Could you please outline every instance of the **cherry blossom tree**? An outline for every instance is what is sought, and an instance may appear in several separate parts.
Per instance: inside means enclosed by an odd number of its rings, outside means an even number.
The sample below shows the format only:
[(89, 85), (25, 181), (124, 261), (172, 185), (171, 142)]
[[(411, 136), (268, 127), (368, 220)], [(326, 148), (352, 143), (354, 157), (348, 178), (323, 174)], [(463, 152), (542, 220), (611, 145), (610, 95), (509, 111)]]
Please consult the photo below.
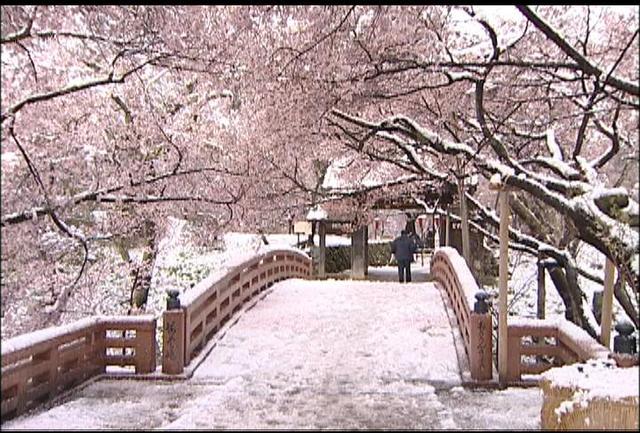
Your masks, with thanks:
[[(590, 244), (612, 260), (634, 295), (621, 291), (617, 297), (637, 324), (637, 307), (630, 300), (638, 295), (638, 223), (637, 182), (631, 189), (621, 186), (634, 181), (633, 173), (637, 170), (638, 134), (638, 15), (620, 15), (601, 10), (551, 7), (537, 11), (523, 6), (518, 9), (526, 19), (516, 26), (496, 27), (469, 7), (464, 11), (485, 31), (470, 40), (457, 38), (456, 32), (448, 30), (451, 20), (428, 28), (437, 34), (431, 51), (414, 50), (409, 44), (394, 40), (384, 49), (366, 48), (370, 68), (363, 79), (375, 82), (370, 94), (375, 102), (392, 100), (395, 105), (389, 114), (353, 113), (339, 106), (332, 110), (332, 122), (349, 147), (373, 158), (392, 159), (431, 180), (477, 172), (488, 178), (495, 176), (517, 192), (510, 203), (526, 230), (510, 232), (512, 240), (530, 249), (531, 254), (545, 253), (561, 266), (551, 275), (567, 307), (567, 317), (595, 334), (585, 317), (585, 298), (578, 285), (576, 263), (569, 245), (574, 238)], [(495, 213), (469, 196), (483, 223), (497, 225)], [(545, 223), (544, 212), (556, 214), (564, 225), (560, 235)], [(421, 22), (438, 23), (429, 10), (416, 19), (412, 30)], [(453, 161), (461, 161), (466, 170), (455, 172), (447, 167), (461, 167)]]
[[(534, 255), (546, 255), (558, 265), (551, 274), (571, 319), (592, 332), (577, 276), (600, 280), (575, 262), (579, 244), (591, 244), (616, 264), (620, 277), (615, 297), (638, 326), (638, 190), (635, 176), (638, 166), (638, 16), (600, 7), (518, 7), (515, 15), (501, 21), (481, 8), (455, 6), (2, 6), (1, 60), (2, 64), (2, 300), (4, 305), (34, 292), (33, 312), (48, 311), (31, 329), (60, 320), (70, 296), (91, 295), (90, 289), (105, 275), (104, 258), (96, 257), (97, 245), (116, 244), (124, 255), (133, 244), (149, 251), (141, 262), (126, 261), (133, 285), (123, 308), (141, 307), (133, 292), (144, 291), (157, 242), (169, 215), (196, 221), (202, 242), (226, 229), (282, 228), (288, 216), (303, 218), (307, 208), (321, 202), (336, 212), (357, 216), (357, 225), (366, 222), (377, 199), (409, 194), (422, 201), (426, 188), (461, 189), (469, 203), (474, 223), (492, 237), (499, 222), (490, 204), (495, 197), (483, 192), (487, 180), (496, 176), (513, 190), (511, 206), (517, 218), (510, 234), (513, 247)], [(479, 193), (464, 192), (466, 178), (481, 175)], [(334, 172), (341, 165), (340, 180)]]
[[(326, 161), (342, 161), (350, 188), (317, 189), (315, 179), (305, 179), (313, 170), (300, 170), (302, 156), (294, 151), (291, 162), (270, 160), (291, 183), (308, 192), (321, 192), (317, 201), (345, 197), (365, 208), (381, 197), (412, 192), (419, 197), (425, 182), (441, 184), (443, 189), (466, 184), (463, 180), (479, 173), (486, 180), (495, 175), (512, 190), (511, 206), (517, 217), (510, 234), (515, 248), (534, 255), (550, 257), (557, 266), (550, 269), (551, 276), (565, 304), (568, 318), (595, 334), (578, 276), (602, 282), (602, 278), (576, 264), (577, 247), (587, 242), (615, 262), (622, 284), (617, 286), (616, 297), (631, 319), (638, 325), (638, 190), (635, 174), (638, 168), (638, 11), (588, 7), (517, 8), (517, 15), (502, 23), (470, 7), (430, 6), (393, 7), (377, 6), (339, 7), (284, 10), (288, 29), (273, 40), (277, 61), (271, 73), (287, 90), (273, 93), (271, 118), (288, 135), (288, 146), (298, 145), (310, 154), (321, 148)], [(466, 193), (477, 224), (490, 235), (499, 222), (486, 196), (481, 201)], [(375, 186), (365, 174), (375, 172), (379, 177)], [(315, 125), (312, 134), (306, 126)]]
[[(195, 7), (91, 6), (2, 6), (2, 149), (3, 153), (2, 212), (3, 306), (35, 292), (34, 316), (44, 317), (35, 327), (57, 322), (74, 292), (90, 289), (102, 274), (94, 246), (108, 241), (118, 244), (124, 252), (134, 243), (146, 245), (151, 254), (167, 215), (198, 218), (213, 233), (234, 219), (234, 207), (244, 196), (250, 184), (243, 151), (235, 148), (244, 125), (234, 117), (240, 65), (233, 62), (241, 46), (228, 43), (253, 25), (241, 8)], [(134, 283), (148, 281), (149, 259), (133, 267)]]

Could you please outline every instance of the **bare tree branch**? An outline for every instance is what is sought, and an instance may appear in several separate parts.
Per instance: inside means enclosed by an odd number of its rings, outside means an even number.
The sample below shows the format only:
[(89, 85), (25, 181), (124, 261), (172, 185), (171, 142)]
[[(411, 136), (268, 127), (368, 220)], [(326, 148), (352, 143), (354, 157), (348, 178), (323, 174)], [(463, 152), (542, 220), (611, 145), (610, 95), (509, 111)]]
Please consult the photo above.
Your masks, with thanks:
[[(605, 75), (604, 71), (598, 68), (576, 50), (548, 24), (527, 6), (523, 5), (516, 5), (519, 11), (563, 51), (578, 64), (583, 71), (591, 75), (598, 77)], [(631, 82), (620, 79), (614, 76), (608, 76), (604, 83), (624, 92), (636, 96), (640, 96), (640, 86)], [(639, 34), (636, 30), (634, 38)]]

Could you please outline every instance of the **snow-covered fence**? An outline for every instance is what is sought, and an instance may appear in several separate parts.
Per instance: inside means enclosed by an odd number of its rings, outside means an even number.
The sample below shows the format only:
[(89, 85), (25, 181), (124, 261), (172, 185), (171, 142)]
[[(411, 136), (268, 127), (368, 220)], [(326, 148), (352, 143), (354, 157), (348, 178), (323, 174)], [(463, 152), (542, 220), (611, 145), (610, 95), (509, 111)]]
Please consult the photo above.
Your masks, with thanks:
[(465, 350), (469, 363), (471, 378), (475, 380), (491, 380), (493, 371), (492, 356), (492, 319), (489, 313), (474, 313), (475, 296), (479, 291), (478, 286), (465, 261), (455, 249), (450, 247), (441, 247), (436, 250), (431, 261), (431, 275), (446, 291), (457, 319), (458, 326), (464, 342)]
[[(522, 374), (528, 374), (537, 375), (555, 366), (582, 362), (592, 359), (608, 359), (611, 354), (610, 350), (595, 340), (583, 329), (569, 321), (562, 319), (548, 319), (510, 318), (507, 331), (508, 339), (507, 382), (518, 382), (522, 380)], [(554, 363), (538, 361), (540, 356), (554, 359)], [(535, 361), (527, 360), (534, 357)]]
[(244, 302), (279, 281), (290, 278), (308, 278), (311, 273), (311, 260), (303, 251), (293, 249), (281, 248), (268, 249), (250, 258), (237, 261), (223, 271), (211, 275), (180, 296), (180, 307), (163, 312), (163, 348), (162, 371), (168, 374), (179, 374), (223, 325), (239, 310)]
[(108, 366), (135, 367), (135, 373), (152, 373), (156, 367), (156, 346), (155, 339), (156, 319), (152, 316), (95, 316), (83, 319), (64, 326), (53, 327), (18, 336), (2, 342), (2, 354), (1, 415), (2, 421), (12, 418), (95, 376), (105, 373)]

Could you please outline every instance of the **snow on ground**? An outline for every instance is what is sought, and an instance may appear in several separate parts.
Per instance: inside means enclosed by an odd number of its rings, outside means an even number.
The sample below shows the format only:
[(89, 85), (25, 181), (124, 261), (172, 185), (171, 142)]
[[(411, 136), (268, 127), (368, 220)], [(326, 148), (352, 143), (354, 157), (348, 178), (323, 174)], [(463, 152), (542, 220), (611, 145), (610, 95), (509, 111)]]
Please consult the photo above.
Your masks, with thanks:
[[(309, 282), (311, 288), (289, 282), (279, 284), (226, 334), (190, 383), (174, 383), (123, 381), (100, 381), (87, 386), (62, 405), (34, 416), (3, 423), (3, 428), (119, 428), (123, 429), (220, 427), (235, 428), (416, 428), (539, 429), (541, 398), (540, 389), (471, 390), (460, 387), (452, 366), (458, 366), (445, 341), (452, 336), (441, 327), (443, 307), (435, 302), (432, 286), (424, 283), (401, 286), (396, 283), (396, 267), (370, 268), (370, 277), (386, 282), (367, 286), (362, 282)], [(195, 248), (184, 234), (185, 223), (176, 220), (170, 233), (161, 244), (155, 265), (147, 313), (158, 314), (164, 309), (166, 288), (187, 290), (211, 272), (223, 269), (239, 255), (259, 251), (266, 247), (258, 234), (228, 233), (212, 249)], [(511, 252), (510, 314), (534, 318), (536, 307), (536, 259)], [(546, 317), (564, 316), (564, 307), (547, 274)], [(604, 259), (599, 253), (584, 247), (577, 258), (585, 267), (602, 276)], [(299, 239), (297, 235), (266, 234), (270, 246), (294, 246)], [(425, 257), (424, 267), (419, 261), (413, 265), (414, 282), (426, 281), (430, 257)], [(599, 286), (581, 278), (589, 304)], [(350, 245), (350, 238), (330, 235), (326, 245)], [(616, 315), (622, 314), (618, 304), (614, 303)]]
[(31, 428), (152, 429), (186, 429), (205, 428), (264, 429), (329, 428), (352, 429), (471, 429), (538, 429), (542, 399), (539, 389), (507, 389), (503, 391), (476, 391), (463, 389), (451, 331), (439, 291), (430, 283), (401, 284), (394, 282), (286, 280), (273, 286), (265, 297), (248, 310), (231, 326), (187, 382), (172, 383), (104, 380), (90, 384), (60, 406), (3, 423), (3, 429)]

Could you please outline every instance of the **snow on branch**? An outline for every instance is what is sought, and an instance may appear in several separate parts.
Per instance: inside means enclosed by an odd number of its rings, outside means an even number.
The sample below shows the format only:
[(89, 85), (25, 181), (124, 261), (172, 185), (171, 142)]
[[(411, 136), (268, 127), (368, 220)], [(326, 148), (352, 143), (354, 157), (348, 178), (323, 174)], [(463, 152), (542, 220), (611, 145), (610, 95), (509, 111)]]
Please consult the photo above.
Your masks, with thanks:
[(562, 151), (556, 140), (555, 135), (553, 129), (548, 129), (546, 135), (546, 143), (551, 155), (554, 160), (562, 161), (564, 160)]
[(75, 82), (59, 89), (47, 92), (31, 95), (9, 107), (7, 110), (0, 115), (0, 122), (3, 122), (9, 118), (15, 116), (16, 113), (26, 106), (40, 102), (57, 98), (63, 96), (99, 86), (118, 83), (124, 83), (126, 77), (139, 70), (145, 66), (165, 56), (156, 56), (130, 69), (119, 76), (115, 76), (115, 73), (112, 71), (105, 77), (79, 82)]

